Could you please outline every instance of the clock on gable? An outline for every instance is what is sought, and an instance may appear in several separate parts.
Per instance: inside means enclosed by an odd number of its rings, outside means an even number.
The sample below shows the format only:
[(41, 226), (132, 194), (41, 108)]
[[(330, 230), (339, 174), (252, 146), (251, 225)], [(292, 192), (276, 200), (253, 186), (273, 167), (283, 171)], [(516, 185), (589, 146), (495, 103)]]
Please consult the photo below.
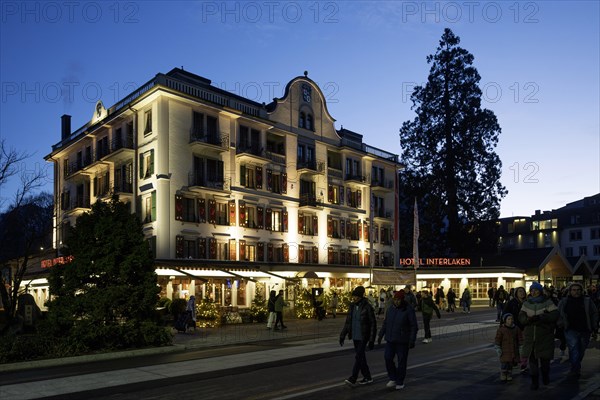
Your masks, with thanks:
[(302, 98), (304, 102), (308, 102), (309, 103), (311, 102), (312, 94), (312, 89), (309, 85), (305, 84), (303, 84), (302, 87)]

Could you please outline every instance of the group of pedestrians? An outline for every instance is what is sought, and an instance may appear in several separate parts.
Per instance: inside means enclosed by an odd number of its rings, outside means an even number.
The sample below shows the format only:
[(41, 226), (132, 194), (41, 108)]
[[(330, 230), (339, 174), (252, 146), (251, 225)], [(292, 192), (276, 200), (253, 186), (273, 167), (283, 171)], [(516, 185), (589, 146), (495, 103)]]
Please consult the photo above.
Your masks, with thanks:
[(287, 326), (283, 322), (283, 308), (288, 305), (284, 298), (284, 291), (280, 289), (278, 294), (275, 290), (271, 290), (269, 298), (267, 302), (267, 310), (269, 314), (267, 322), (267, 329), (279, 330), (282, 329), (287, 329)]
[[(408, 352), (410, 348), (414, 348), (418, 328), (415, 310), (407, 301), (407, 293), (402, 289), (393, 294), (392, 303), (385, 311), (385, 316), (381, 329), (377, 333), (377, 323), (374, 309), (368, 299), (364, 297), (365, 289), (360, 285), (352, 291), (352, 302), (343, 328), (340, 334), (339, 342), (342, 347), (346, 338), (352, 339), (355, 352), (355, 360), (350, 377), (344, 381), (351, 386), (371, 384), (373, 380), (366, 358), (366, 349), (373, 350), (376, 336), (379, 343), (385, 336), (386, 342), (384, 353), (384, 359), (389, 380), (385, 387), (399, 390), (404, 388), (404, 380), (406, 375)], [(358, 382), (359, 372), (364, 378)]]
[(556, 298), (537, 281), (530, 286), (528, 297), (524, 287), (515, 288), (512, 298), (501, 285), (491, 298), (498, 311), (501, 324), (497, 331), (494, 342), (501, 364), (500, 381), (505, 382), (512, 380), (512, 368), (518, 365), (524, 374), (529, 369), (532, 390), (537, 390), (540, 385), (540, 376), (542, 384), (549, 385), (550, 363), (554, 356), (555, 340), (557, 330), (563, 334), (569, 353), (569, 361), (571, 365), (570, 376), (576, 378), (580, 376), (582, 360), (590, 339), (598, 331), (598, 314), (597, 299), (583, 295), (583, 285), (576, 282), (569, 284), (564, 291), (560, 301)]

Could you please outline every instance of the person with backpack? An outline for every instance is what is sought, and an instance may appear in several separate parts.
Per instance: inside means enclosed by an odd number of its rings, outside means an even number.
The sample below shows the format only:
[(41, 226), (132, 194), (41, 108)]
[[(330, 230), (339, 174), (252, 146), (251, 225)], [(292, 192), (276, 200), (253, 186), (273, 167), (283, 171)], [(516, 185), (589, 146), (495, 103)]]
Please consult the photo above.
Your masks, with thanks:
[(497, 313), (497, 317), (496, 322), (500, 322), (500, 321), (503, 311), (505, 304), (508, 300), (508, 292), (505, 290), (503, 285), (500, 285), (495, 295), (494, 300), (496, 304)]

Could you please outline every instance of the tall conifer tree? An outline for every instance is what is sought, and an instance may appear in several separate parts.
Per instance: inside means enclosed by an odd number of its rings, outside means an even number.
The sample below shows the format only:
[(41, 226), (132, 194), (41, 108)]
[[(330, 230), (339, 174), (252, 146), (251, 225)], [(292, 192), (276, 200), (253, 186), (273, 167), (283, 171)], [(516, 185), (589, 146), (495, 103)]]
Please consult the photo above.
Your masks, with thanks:
[(441, 38), (436, 53), (426, 58), (431, 67), (427, 83), (414, 89), (411, 98), (416, 115), (413, 121), (405, 121), (400, 130), (402, 158), (407, 167), (402, 180), (407, 209), (416, 195), (425, 221), (429, 220), (436, 228), (431, 231), (429, 238), (423, 237), (422, 241), (430, 241), (431, 250), (444, 251), (452, 255), (468, 252), (462, 245), (465, 241), (465, 227), (467, 223), (493, 219), (499, 217), (500, 201), (508, 193), (500, 181), (502, 163), (495, 151), (501, 129), (496, 117), (492, 111), (481, 107), (482, 92), (479, 87), (480, 76), (473, 64), (474, 56), (459, 46), (460, 40), (450, 29), (446, 28)]

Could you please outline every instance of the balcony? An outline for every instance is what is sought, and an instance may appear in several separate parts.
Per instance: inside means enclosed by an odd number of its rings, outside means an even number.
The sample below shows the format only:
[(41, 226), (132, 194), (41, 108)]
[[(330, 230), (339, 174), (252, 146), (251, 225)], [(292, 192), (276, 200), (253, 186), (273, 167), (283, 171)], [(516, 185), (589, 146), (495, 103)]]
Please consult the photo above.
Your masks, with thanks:
[(392, 180), (385, 181), (385, 180), (382, 181), (374, 179), (371, 182), (371, 186), (374, 193), (389, 193), (394, 191), (394, 181)]
[(374, 210), (373, 212), (373, 216), (375, 219), (388, 221), (392, 219), (394, 213), (390, 210)]
[(344, 181), (349, 184), (356, 186), (367, 186), (369, 185), (367, 180), (365, 176), (355, 173), (346, 173), (344, 176)]
[(64, 175), (65, 179), (75, 178), (76, 177), (90, 166), (96, 161), (90, 156), (79, 160), (68, 163), (64, 168)]
[(221, 191), (230, 191), (230, 183), (229, 179), (217, 178), (209, 178), (192, 172), (188, 174), (188, 185), (190, 189), (211, 189)]
[(321, 161), (309, 160), (297, 160), (297, 167), (298, 173), (312, 174), (313, 175), (319, 174), (323, 174), (325, 168), (325, 164)]
[(299, 207), (321, 208), (323, 207), (322, 202), (322, 198), (318, 198), (317, 199), (316, 194), (312, 193), (302, 194), (301, 192), (299, 200)]
[[(241, 162), (256, 162), (260, 164), (267, 164), (268, 162), (273, 161), (267, 154), (263, 148), (257, 145), (239, 144), (236, 149), (236, 158)], [(283, 156), (283, 162), (285, 165), (285, 156)], [(276, 154), (272, 152), (269, 154), (277, 156)]]
[(116, 194), (132, 194), (133, 192), (133, 184), (129, 182), (115, 182), (113, 186), (113, 192)]
[(285, 154), (281, 154), (269, 151), (267, 151), (266, 154), (266, 158), (274, 162), (275, 163), (285, 165), (286, 163), (286, 158)]
[(134, 155), (133, 144), (133, 139), (130, 135), (129, 137), (123, 138), (116, 137), (111, 140), (109, 150), (105, 153), (100, 158), (113, 163), (119, 163), (130, 160), (133, 160)]
[(330, 167), (329, 168), (328, 166), (327, 171), (328, 178), (336, 178), (342, 180), (343, 178), (343, 173), (341, 169)]
[(195, 127), (190, 130), (190, 137), (189, 141), (192, 151), (203, 153), (207, 151), (211, 151), (217, 154), (229, 150), (229, 134), (207, 133), (203, 132)]

